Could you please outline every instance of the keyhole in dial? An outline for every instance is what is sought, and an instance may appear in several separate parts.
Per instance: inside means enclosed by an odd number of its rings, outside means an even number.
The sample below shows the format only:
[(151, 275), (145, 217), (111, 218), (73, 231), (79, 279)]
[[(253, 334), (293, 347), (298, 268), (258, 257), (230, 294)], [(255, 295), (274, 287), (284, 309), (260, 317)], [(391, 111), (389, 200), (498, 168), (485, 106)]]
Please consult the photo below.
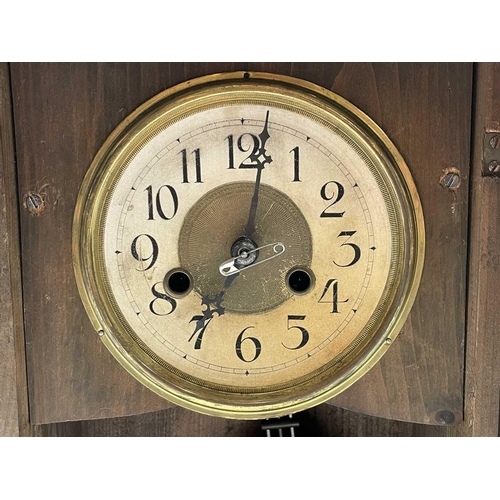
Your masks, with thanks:
[(179, 298), (185, 296), (192, 290), (193, 286), (193, 280), (190, 274), (186, 270), (182, 269), (172, 269), (165, 277), (164, 282), (164, 286), (166, 293), (172, 296)]
[(314, 276), (311, 270), (304, 268), (296, 268), (289, 271), (286, 278), (286, 284), (289, 290), (293, 293), (297, 295), (302, 295), (307, 293), (311, 290), (314, 285)]

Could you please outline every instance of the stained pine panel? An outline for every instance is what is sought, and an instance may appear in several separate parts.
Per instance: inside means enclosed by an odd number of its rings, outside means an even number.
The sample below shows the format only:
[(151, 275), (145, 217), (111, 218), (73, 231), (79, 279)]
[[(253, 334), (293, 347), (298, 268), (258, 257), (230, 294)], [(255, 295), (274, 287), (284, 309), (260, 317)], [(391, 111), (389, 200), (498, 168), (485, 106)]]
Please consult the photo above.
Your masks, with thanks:
[[(417, 422), (458, 422), (462, 418), (468, 199), (468, 184), (472, 75), (472, 65), (455, 63), (416, 64), (268, 63), (41, 64), (13, 63), (12, 76), (21, 221), (22, 262), (29, 394), (32, 423), (105, 418), (156, 411), (170, 406), (130, 377), (102, 346), (87, 319), (76, 288), (71, 259), (71, 231), (72, 217), (79, 186), (96, 152), (110, 132), (128, 114), (148, 98), (176, 83), (209, 73), (236, 70), (277, 72), (307, 79), (335, 91), (368, 113), (388, 134), (405, 157), (422, 198), (428, 244), (422, 284), (414, 308), (404, 330), (386, 356), (361, 380), (332, 402), (337, 405), (373, 415)], [(452, 166), (461, 171), (462, 185), (457, 191), (448, 191), (439, 184), (444, 170)]]

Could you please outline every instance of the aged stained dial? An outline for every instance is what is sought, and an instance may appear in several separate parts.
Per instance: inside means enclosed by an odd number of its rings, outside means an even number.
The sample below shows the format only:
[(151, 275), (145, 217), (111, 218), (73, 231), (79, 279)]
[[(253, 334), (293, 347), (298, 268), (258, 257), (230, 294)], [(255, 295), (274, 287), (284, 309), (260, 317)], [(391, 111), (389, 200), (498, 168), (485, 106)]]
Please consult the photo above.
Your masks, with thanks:
[(384, 353), (401, 328), (414, 299), (421, 274), (424, 248), (424, 225), (418, 195), (406, 165), (392, 143), (370, 119), (341, 97), (302, 80), (267, 74), (232, 73), (205, 77), (170, 89), (148, 101), (116, 129), (98, 153), (82, 185), (75, 214), (73, 247), (76, 276), (84, 305), (102, 340), (122, 365), (141, 382), (164, 397), (195, 411), (235, 418), (259, 418), (289, 413), (326, 401), (361, 377)]

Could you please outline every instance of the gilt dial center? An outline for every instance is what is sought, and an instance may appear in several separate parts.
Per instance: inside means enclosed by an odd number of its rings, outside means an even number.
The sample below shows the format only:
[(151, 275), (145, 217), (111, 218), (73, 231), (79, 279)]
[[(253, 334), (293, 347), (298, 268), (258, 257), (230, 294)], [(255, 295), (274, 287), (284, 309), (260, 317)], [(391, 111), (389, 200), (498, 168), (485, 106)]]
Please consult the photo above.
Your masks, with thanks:
[[(232, 257), (242, 269), (225, 294), (223, 304), (226, 311), (244, 314), (261, 313), (277, 307), (293, 295), (286, 285), (286, 275), (290, 269), (299, 266), (310, 266), (312, 258), (312, 238), (308, 223), (301, 211), (288, 195), (266, 184), (261, 184), (255, 223), (255, 233), (252, 239), (244, 236), (254, 189), (254, 182), (235, 182), (225, 184), (210, 191), (200, 198), (188, 212), (181, 229), (178, 246), (178, 253), (181, 267), (188, 270), (193, 277), (195, 291), (202, 297), (214, 297), (222, 290), (226, 278), (219, 272), (219, 264)], [(282, 243), (287, 250), (281, 256), (259, 265), (249, 267), (259, 259), (259, 251), (253, 251), (260, 246), (276, 242)]]

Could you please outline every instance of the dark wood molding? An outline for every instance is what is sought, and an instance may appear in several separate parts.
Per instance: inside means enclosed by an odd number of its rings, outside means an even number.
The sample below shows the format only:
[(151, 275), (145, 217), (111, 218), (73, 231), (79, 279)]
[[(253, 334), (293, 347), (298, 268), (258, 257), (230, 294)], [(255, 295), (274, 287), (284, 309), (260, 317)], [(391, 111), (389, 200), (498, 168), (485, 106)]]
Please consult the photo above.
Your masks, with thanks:
[(462, 435), (479, 436), (499, 436), (500, 388), (500, 309), (498, 301), (500, 294), (500, 178), (482, 177), (484, 137), (486, 133), (496, 132), (500, 135), (500, 63), (477, 63), (476, 71), (473, 148), (471, 172), (470, 246), (469, 259), (467, 349), (466, 354), (465, 389), (465, 421), (460, 430)]
[(9, 64), (0, 62), (0, 233), (2, 237), (0, 249), (1, 276), (0, 285), (0, 341), (1, 345), (0, 354), (0, 436), (32, 435), (32, 430), (29, 421), (24, 332), (20, 257), (17, 188), (11, 98)]

